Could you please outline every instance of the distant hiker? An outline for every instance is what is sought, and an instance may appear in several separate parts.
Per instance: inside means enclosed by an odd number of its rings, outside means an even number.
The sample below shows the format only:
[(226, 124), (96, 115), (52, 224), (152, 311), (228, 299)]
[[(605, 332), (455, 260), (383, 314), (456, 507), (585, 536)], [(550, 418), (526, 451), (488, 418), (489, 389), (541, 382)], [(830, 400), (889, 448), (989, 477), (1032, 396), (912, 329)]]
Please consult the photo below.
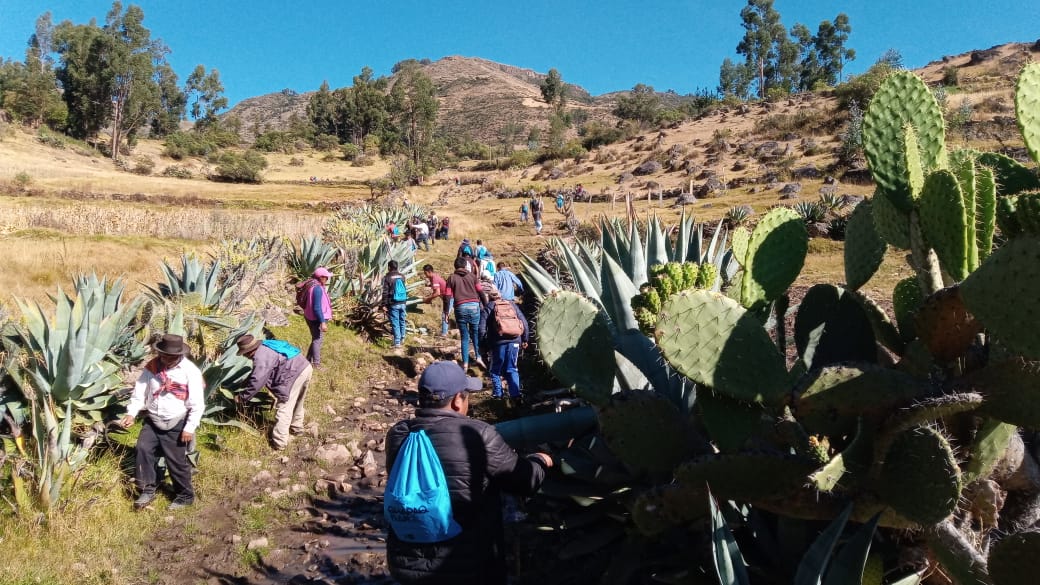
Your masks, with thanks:
[(430, 229), (424, 220), (418, 217), (413, 225), (413, 229), (415, 233), (415, 241), (417, 246), (423, 246), (425, 251), (429, 251)]
[(274, 450), (282, 450), (287, 446), (291, 435), (302, 434), (305, 410), (304, 402), (314, 369), (297, 347), (281, 340), (261, 340), (247, 333), (237, 340), (238, 354), (253, 361), (252, 368), (245, 390), (235, 396), (236, 402), (246, 403), (266, 386), (276, 400), (275, 422), (271, 430), (269, 440)]
[(491, 254), (486, 246), (483, 245), (482, 240), (478, 239), (476, 242), (476, 247), (474, 256), (479, 262), (491, 256)]
[(436, 236), (438, 240), (439, 239), (445, 240), (449, 239), (449, 230), (450, 218), (446, 217), (441, 220), (440, 226), (437, 230)]
[(498, 290), (492, 290), (484, 310), (479, 330), (485, 350), (490, 354), (490, 366), (489, 371), (492, 381), (492, 396), (498, 398), (502, 397), (502, 378), (505, 378), (510, 399), (520, 399), (520, 381), (517, 363), (520, 350), (527, 347), (529, 336), (529, 325), (521, 310), (514, 301), (502, 299)]
[(520, 280), (514, 273), (510, 271), (507, 263), (503, 261), (498, 263), (497, 270), (494, 275), (494, 282), (501, 295), (502, 299), (512, 301), (515, 299), (516, 291), (523, 292), (523, 286)]
[(462, 257), (467, 256), (474, 257), (476, 256), (475, 251), (472, 245), (470, 240), (468, 238), (464, 238), (461, 243), (457, 251), (457, 257)]
[(423, 299), (423, 303), (431, 303), (436, 298), (440, 298), (442, 303), (441, 328), (440, 336), (446, 336), (448, 332), (448, 320), (453, 304), (452, 292), (447, 286), (445, 279), (436, 273), (431, 264), (426, 264), (423, 268), (423, 272), (431, 289), (431, 294)]
[(435, 211), (431, 210), (428, 217), (426, 221), (430, 235), (430, 244), (434, 245), (437, 238), (437, 233), (439, 230), (438, 216), (437, 216)]
[(395, 222), (391, 221), (386, 224), (386, 234), (392, 242), (396, 242), (399, 237), (400, 233), (400, 229)]
[(469, 392), (481, 390), (479, 378), (468, 377), (454, 362), (440, 361), (432, 364), (424, 370), (418, 381), (419, 405), (414, 417), (397, 423), (388, 431), (386, 441), (387, 469), (393, 469), (405, 441), (412, 432), (424, 431), (438, 457), (450, 492), (452, 518), (461, 526), (461, 533), (448, 540), (432, 543), (405, 542), (390, 526), (386, 545), (387, 561), (392, 578), (403, 585), (505, 585), (507, 580), (501, 492), (527, 496), (537, 491), (553, 461), (549, 454), (535, 453), (521, 459), (492, 426), (482, 421), (468, 418)]
[(528, 206), (526, 202), (522, 202), (519, 209), (520, 217), (520, 222), (525, 224), (528, 223)]
[(472, 342), (475, 363), (482, 367), (486, 367), (480, 356), (479, 347), (479, 333), (480, 307), (485, 302), (486, 298), (480, 288), (478, 273), (468, 271), (466, 267), (468, 262), (465, 258), (461, 257), (455, 260), (454, 264), (455, 270), (446, 280), (446, 285), (452, 292), (456, 321), (458, 327), (460, 331), (461, 347), (461, 360), (463, 369), (467, 369), (469, 362), (469, 347)]
[(126, 413), (119, 421), (120, 426), (128, 429), (142, 410), (146, 413), (135, 449), (135, 480), (139, 493), (133, 508), (140, 510), (150, 505), (156, 497), (158, 456), (164, 457), (173, 484), (174, 498), (168, 509), (175, 510), (193, 505), (195, 496), (187, 452), (205, 409), (204, 399), (205, 383), (200, 369), (187, 359), (188, 348), (181, 335), (165, 334), (153, 347), (156, 356), (146, 364), (136, 382)]
[(558, 212), (562, 212), (564, 208), (565, 202), (562, 191), (556, 193), (555, 205)]
[(382, 281), (382, 309), (388, 313), (393, 337), (393, 348), (398, 349), (402, 347), (406, 326), (406, 304), (408, 293), (405, 278), (398, 270), (398, 263), (394, 260), (390, 260), (387, 265), (388, 271)]
[(307, 353), (307, 358), (316, 369), (321, 367), (321, 350), (325, 333), (328, 329), (328, 323), (332, 317), (331, 303), (327, 289), (327, 284), (332, 274), (326, 267), (318, 267), (313, 274), (313, 278), (298, 285), (303, 289), (304, 316), (311, 334), (312, 340)]
[(540, 198), (535, 197), (531, 201), (531, 207), (536, 235), (541, 235), (542, 227), (542, 220), (543, 204)]

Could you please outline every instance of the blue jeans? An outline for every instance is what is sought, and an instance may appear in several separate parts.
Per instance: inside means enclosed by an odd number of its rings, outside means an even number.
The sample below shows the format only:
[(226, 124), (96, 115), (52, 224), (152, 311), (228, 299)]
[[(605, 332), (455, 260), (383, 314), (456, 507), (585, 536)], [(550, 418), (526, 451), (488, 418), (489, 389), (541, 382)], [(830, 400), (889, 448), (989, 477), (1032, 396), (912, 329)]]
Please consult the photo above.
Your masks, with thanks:
[(455, 306), (455, 311), (456, 321), (460, 331), (462, 361), (464, 366), (468, 366), (469, 360), (469, 346), (472, 340), (474, 355), (479, 358), (479, 333), (480, 307), (478, 302), (467, 302)]
[(451, 297), (442, 297), (443, 307), (441, 333), (442, 336), (447, 336), (449, 327), (448, 320), (448, 316), (452, 310), (454, 303), (454, 299)]
[(394, 346), (398, 346), (402, 344), (405, 336), (406, 326), (406, 303), (396, 303), (389, 306), (389, 314), (393, 335), (393, 342)]
[(497, 345), (492, 351), (490, 368), (493, 396), (498, 397), (502, 396), (502, 377), (506, 379), (510, 398), (520, 398), (519, 376), (517, 363), (520, 347), (520, 342), (510, 342)]

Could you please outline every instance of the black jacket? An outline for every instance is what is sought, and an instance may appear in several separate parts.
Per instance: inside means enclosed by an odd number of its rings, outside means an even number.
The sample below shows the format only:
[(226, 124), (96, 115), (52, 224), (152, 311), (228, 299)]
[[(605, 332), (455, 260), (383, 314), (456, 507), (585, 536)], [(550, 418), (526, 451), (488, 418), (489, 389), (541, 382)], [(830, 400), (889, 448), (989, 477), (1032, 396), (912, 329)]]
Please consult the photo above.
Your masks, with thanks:
[(399, 422), (387, 432), (387, 468), (391, 470), (402, 445), (410, 432), (424, 429), (438, 455), (450, 489), (453, 517), (462, 528), (461, 534), (447, 541), (431, 544), (406, 543), (397, 539), (392, 529), (388, 529), (387, 558), (392, 576), (402, 584), (497, 585), (506, 583), (503, 543), (501, 491), (522, 495), (535, 493), (545, 477), (545, 469), (537, 457), (521, 459), (490, 424), (466, 417), (447, 409), (418, 409), (415, 418)]

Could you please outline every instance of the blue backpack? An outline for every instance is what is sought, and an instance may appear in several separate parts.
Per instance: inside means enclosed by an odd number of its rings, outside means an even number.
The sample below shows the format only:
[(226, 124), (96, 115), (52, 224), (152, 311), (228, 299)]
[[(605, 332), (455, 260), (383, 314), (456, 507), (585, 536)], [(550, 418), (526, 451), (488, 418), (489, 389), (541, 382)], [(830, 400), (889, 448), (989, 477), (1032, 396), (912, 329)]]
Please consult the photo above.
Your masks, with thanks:
[(273, 339), (263, 340), (262, 344), (272, 350), (282, 355), (288, 359), (292, 359), (301, 353), (301, 350), (288, 342), (283, 340)]
[(390, 473), (384, 496), (384, 514), (397, 537), (404, 542), (421, 543), (432, 543), (444, 541), (456, 536), (463, 530), (453, 518), (450, 496), (446, 478), (438, 456), (424, 430), (410, 432), (401, 447)]
[(394, 286), (392, 298), (394, 302), (405, 302), (408, 297), (407, 285), (403, 276), (400, 276), (394, 279)]

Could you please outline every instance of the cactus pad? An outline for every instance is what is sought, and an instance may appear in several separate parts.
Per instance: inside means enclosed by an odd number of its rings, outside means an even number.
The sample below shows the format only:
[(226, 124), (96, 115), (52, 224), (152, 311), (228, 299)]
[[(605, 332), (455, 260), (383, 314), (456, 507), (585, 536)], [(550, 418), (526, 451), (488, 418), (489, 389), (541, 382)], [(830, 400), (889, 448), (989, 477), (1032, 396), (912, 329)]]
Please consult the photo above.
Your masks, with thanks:
[(776, 499), (796, 491), (808, 482), (808, 476), (816, 467), (815, 463), (796, 457), (762, 453), (742, 453), (705, 456), (681, 465), (676, 469), (675, 476), (678, 483), (684, 486), (701, 486), (708, 485), (713, 494), (720, 498), (737, 500), (746, 502), (758, 499)]
[(544, 298), (539, 309), (536, 333), (541, 356), (555, 376), (562, 382), (574, 388), (583, 398), (595, 404), (603, 404), (608, 401), (613, 389), (615, 359), (612, 338), (607, 325), (596, 305), (579, 294), (565, 291), (556, 291)]
[(923, 301), (915, 316), (915, 330), (930, 352), (936, 359), (943, 363), (949, 362), (963, 356), (981, 329), (981, 325), (967, 310), (961, 296), (960, 286), (953, 286), (938, 291)]
[(656, 487), (641, 494), (636, 498), (631, 509), (632, 519), (638, 530), (648, 536), (654, 536), (672, 527), (685, 524), (706, 516), (709, 510), (708, 493), (703, 485), (693, 486), (671, 484)]
[(924, 82), (912, 72), (900, 71), (887, 77), (873, 97), (865, 114), (863, 124), (863, 145), (872, 173), (882, 195), (901, 211), (907, 214), (913, 207), (909, 174), (906, 163), (905, 126), (910, 123), (916, 134), (919, 154), (924, 172), (943, 166), (945, 155), (945, 129), (941, 111), (932, 93)]
[(871, 199), (872, 213), (876, 232), (887, 244), (899, 249), (910, 249), (910, 224), (909, 214), (901, 211), (896, 207), (885, 197), (876, 192)]
[(872, 362), (876, 360), (877, 351), (873, 328), (863, 308), (853, 296), (839, 287), (827, 284), (818, 284), (809, 289), (802, 301), (794, 325), (795, 342), (799, 354), (808, 368), (819, 367), (839, 362), (854, 361)]
[(1016, 426), (993, 419), (986, 419), (976, 434), (972, 442), (969, 459), (964, 467), (964, 484), (969, 485), (979, 479), (988, 477), (1005, 453), (1012, 438), (1018, 431)]
[(1040, 429), (1040, 367), (1037, 363), (1018, 359), (1010, 360), (990, 364), (959, 379), (957, 385), (959, 391), (974, 391), (983, 394), (985, 401), (982, 411), (995, 419), (1029, 429)]
[(995, 544), (991, 549), (988, 560), (989, 573), (995, 585), (1034, 585), (1036, 561), (1040, 553), (1040, 531), (1032, 530), (1009, 535)]
[(991, 152), (978, 154), (977, 161), (981, 164), (993, 170), (997, 185), (997, 193), (1001, 196), (1013, 195), (1025, 191), (1040, 189), (1040, 179), (1035, 172), (1013, 159), (1005, 155)]
[(894, 510), (906, 519), (926, 525), (942, 521), (956, 509), (962, 486), (960, 471), (954, 454), (948, 440), (936, 430), (928, 427), (919, 427), (901, 433), (892, 443), (886, 454), (879, 478), (878, 491), (883, 500)]
[(898, 282), (893, 291), (893, 308), (902, 339), (908, 341), (917, 337), (913, 318), (924, 299), (920, 286), (916, 277), (909, 277)]
[(1015, 104), (1018, 123), (1027, 148), (1035, 162), (1040, 162), (1040, 63), (1028, 63), (1020, 74), (1016, 85)]
[(745, 448), (749, 439), (761, 429), (762, 418), (765, 413), (761, 407), (740, 402), (717, 394), (708, 390), (702, 390), (698, 394), (696, 403), (699, 409), (700, 418), (712, 442), (723, 452), (733, 452)]
[(744, 275), (740, 283), (739, 299), (746, 308), (759, 308), (784, 293), (797, 277), (803, 267), (808, 247), (808, 235), (803, 222), (796, 212), (791, 209), (781, 207), (768, 212), (756, 226), (750, 236), (747, 253), (743, 262)]
[(996, 179), (992, 169), (983, 167), (978, 171), (976, 186), (976, 244), (979, 262), (983, 261), (992, 253), (996, 208)]
[(745, 402), (771, 403), (779, 401), (786, 393), (788, 380), (784, 357), (777, 349), (759, 322), (736, 302), (719, 294), (700, 290), (692, 290), (675, 294), (667, 300), (662, 309), (655, 334), (659, 347), (670, 365), (691, 380), (711, 387), (720, 394)]
[(1040, 327), (1033, 326), (1040, 321), (1040, 297), (1036, 294), (1040, 287), (1040, 239), (1029, 235), (1013, 239), (992, 254), (961, 286), (961, 295), (968, 310), (994, 335), (1008, 348), (1033, 359), (1040, 358)]
[(956, 176), (950, 171), (943, 169), (929, 174), (925, 182), (920, 202), (920, 219), (922, 231), (929, 245), (935, 250), (943, 269), (957, 281), (963, 280), (969, 272), (968, 227), (968, 216), (961, 188)]
[(692, 456), (694, 452), (690, 426), (674, 405), (662, 396), (649, 391), (630, 391), (614, 395), (608, 404), (597, 409), (601, 433), (612, 453), (633, 473), (660, 481), (668, 481), (676, 465)]
[(863, 286), (874, 274), (882, 263), (886, 249), (886, 243), (877, 232), (875, 228), (871, 201), (867, 200), (862, 202), (854, 209), (848, 221), (844, 251), (845, 271), (846, 284), (850, 289), (855, 290)]
[(857, 366), (831, 366), (813, 371), (803, 377), (796, 389), (793, 409), (796, 416), (809, 433), (834, 437), (853, 434), (859, 418), (874, 419), (887, 415), (893, 408), (910, 403), (924, 390), (909, 374), (869, 364), (862, 364)]

